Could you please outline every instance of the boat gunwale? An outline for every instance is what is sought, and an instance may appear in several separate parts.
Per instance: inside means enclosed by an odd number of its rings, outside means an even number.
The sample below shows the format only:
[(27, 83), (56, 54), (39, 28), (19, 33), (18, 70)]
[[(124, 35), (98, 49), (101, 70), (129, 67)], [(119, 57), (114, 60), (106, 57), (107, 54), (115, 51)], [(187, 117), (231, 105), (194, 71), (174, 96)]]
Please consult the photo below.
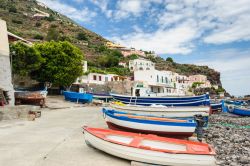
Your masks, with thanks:
[[(215, 151), (212, 147), (211, 145), (203, 143), (191, 141), (175, 139), (173, 138), (160, 137), (156, 135), (150, 134), (139, 134), (126, 132), (122, 131), (110, 130), (109, 131), (112, 131), (114, 134), (99, 134), (101, 133), (94, 134), (94, 132), (89, 130), (96, 130), (97, 128), (90, 128), (86, 126), (83, 126), (83, 130), (96, 137), (102, 140), (115, 144), (128, 147), (133, 148), (139, 149), (152, 151), (165, 153), (176, 154), (198, 155), (210, 155), (214, 156), (215, 155)], [(130, 137), (124, 134), (132, 135), (133, 140), (135, 136), (142, 138), (141, 141), (144, 140), (148, 140), (166, 143), (170, 143), (169, 142), (173, 144), (180, 145), (180, 144), (186, 146), (186, 151), (170, 150), (160, 149), (156, 148), (152, 148), (145, 146), (133, 146), (133, 145), (120, 142), (109, 139), (106, 138), (106, 135), (116, 135), (126, 137)], [(192, 145), (195, 146), (200, 146), (207, 147), (209, 151), (206, 154), (203, 150), (203, 153), (199, 151), (194, 151), (194, 149), (193, 152), (188, 151), (192, 149)], [(106, 130), (106, 133), (108, 132), (108, 130), (106, 129), (102, 129), (98, 128), (98, 131), (100, 130), (105, 132)], [(181, 143), (176, 143), (176, 142), (180, 142)], [(133, 141), (134, 140), (130, 141), (133, 142)]]

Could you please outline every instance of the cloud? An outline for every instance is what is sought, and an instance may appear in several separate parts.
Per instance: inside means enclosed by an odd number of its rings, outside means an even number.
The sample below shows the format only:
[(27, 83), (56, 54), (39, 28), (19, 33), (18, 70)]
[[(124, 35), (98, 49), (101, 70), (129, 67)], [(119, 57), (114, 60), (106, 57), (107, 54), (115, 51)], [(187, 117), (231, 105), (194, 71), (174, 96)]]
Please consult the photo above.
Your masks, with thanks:
[(110, 18), (112, 15), (113, 11), (109, 9), (108, 8), (109, 0), (93, 0), (95, 1), (90, 1), (102, 10), (101, 11), (106, 15), (106, 17)]
[(191, 42), (196, 36), (196, 32), (195, 28), (191, 25), (187, 23), (174, 28), (165, 30), (161, 29), (160, 29), (155, 32), (151, 33), (146, 33), (142, 31), (136, 27), (133, 28), (137, 29), (136, 32), (128, 35), (124, 35), (120, 37), (114, 37), (110, 39), (114, 41), (115, 41), (129, 47), (134, 47), (138, 49), (148, 50), (148, 51), (152, 50), (155, 51), (160, 54), (168, 53), (175, 54), (187, 54), (191, 52), (192, 50), (193, 45)]
[(141, 16), (141, 14), (149, 9), (152, 3), (160, 3), (163, 1), (161, 0), (126, 0), (119, 0), (116, 5), (116, 9), (113, 14), (114, 18), (117, 20), (119, 20), (127, 18), (130, 16), (136, 17)]
[[(52, 9), (62, 14), (63, 14), (76, 21), (84, 22), (88, 22), (92, 21), (92, 20), (96, 15), (96, 13), (92, 11), (91, 11), (86, 7), (81, 8), (83, 9), (78, 9), (74, 7), (61, 2), (60, 0), (53, 0), (55, 1), (47, 0), (37, 0), (45, 4)], [(80, 0), (76, 0), (78, 1)]]
[(207, 52), (206, 55), (213, 59), (204, 59), (199, 61), (193, 62), (192, 63), (199, 65), (206, 65), (216, 70), (221, 72), (221, 79), (223, 87), (227, 90), (232, 94), (237, 96), (242, 95), (250, 94), (250, 86), (248, 86), (247, 82), (250, 82), (250, 64), (249, 66), (250, 58), (250, 49), (245, 50), (233, 49), (223, 49), (223, 50)]

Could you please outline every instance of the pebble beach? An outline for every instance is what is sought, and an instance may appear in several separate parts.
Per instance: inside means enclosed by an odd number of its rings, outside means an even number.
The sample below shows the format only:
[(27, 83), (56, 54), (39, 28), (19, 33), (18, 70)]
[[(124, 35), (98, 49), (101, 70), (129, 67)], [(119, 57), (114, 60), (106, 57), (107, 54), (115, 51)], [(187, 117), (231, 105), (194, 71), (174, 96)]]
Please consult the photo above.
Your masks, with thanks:
[(210, 117), (209, 122), (209, 126), (205, 133), (206, 141), (210, 144), (215, 148), (216, 154), (217, 165), (226, 166), (224, 165), (233, 166), (250, 166), (250, 117), (242, 117), (234, 115), (227, 113), (222, 113), (220, 114), (215, 114)]

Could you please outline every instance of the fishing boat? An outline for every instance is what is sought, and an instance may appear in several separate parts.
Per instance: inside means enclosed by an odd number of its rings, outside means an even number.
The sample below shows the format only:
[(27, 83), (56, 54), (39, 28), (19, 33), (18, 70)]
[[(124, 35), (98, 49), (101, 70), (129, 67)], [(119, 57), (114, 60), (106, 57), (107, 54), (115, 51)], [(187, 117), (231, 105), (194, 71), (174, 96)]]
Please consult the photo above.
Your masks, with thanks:
[(102, 100), (106, 102), (110, 101), (113, 97), (109, 94), (107, 93), (93, 93), (89, 92), (86, 94), (90, 94), (93, 95), (94, 100), (95, 99)]
[(220, 102), (218, 103), (212, 102), (210, 103), (211, 107), (212, 113), (217, 112), (222, 110), (222, 103)]
[(215, 157), (214, 159), (215, 152), (211, 146), (205, 143), (177, 139), (155, 136), (157, 135), (148, 135), (126, 132), (111, 130), (107, 129), (93, 128), (87, 127), (83, 127), (85, 140), (86, 144), (94, 147), (109, 154), (125, 159), (129, 160), (142, 162), (146, 163), (163, 165), (182, 166), (211, 166), (215, 165)]
[(16, 91), (14, 92), (15, 100), (15, 105), (25, 104), (36, 105), (40, 105), (41, 107), (45, 106), (45, 100), (47, 96), (47, 90), (33, 91), (24, 91), (18, 90), (20, 91)]
[(234, 107), (230, 109), (229, 107), (229, 112), (237, 115), (244, 116), (250, 116), (250, 107), (242, 106), (234, 106)]
[(65, 100), (73, 102), (75, 102), (80, 103), (78, 102), (84, 103), (88, 103), (92, 101), (93, 97), (93, 95), (85, 93), (73, 92), (69, 91), (65, 91), (63, 92), (65, 99)]
[(188, 137), (192, 136), (196, 128), (196, 123), (194, 119), (178, 119), (162, 117), (150, 116), (141, 115), (137, 114), (128, 114), (126, 113), (113, 110), (108, 110), (104, 108), (102, 109), (105, 120), (107, 124), (110, 129), (119, 130), (121, 130), (133, 132), (155, 134), (165, 136), (184, 137)]
[(117, 101), (119, 101), (125, 104), (129, 104), (140, 105), (149, 106), (154, 104), (168, 106), (199, 106), (210, 105), (210, 101), (209, 96), (210, 95), (206, 94), (198, 96), (191, 96), (173, 97), (156, 97), (158, 96), (153, 97), (147, 96), (143, 97), (139, 96), (135, 96), (123, 95), (111, 93), (110, 95)]
[(119, 111), (123, 111), (123, 112), (140, 114), (149, 115), (159, 116), (174, 117), (193, 117), (194, 115), (201, 114), (201, 115), (206, 117), (209, 116), (210, 111), (210, 107), (208, 106), (185, 106), (187, 107), (181, 106), (168, 106), (158, 105), (144, 106), (138, 105), (124, 104), (120, 102), (112, 102), (114, 103), (110, 103), (110, 105), (111, 109), (115, 109)]

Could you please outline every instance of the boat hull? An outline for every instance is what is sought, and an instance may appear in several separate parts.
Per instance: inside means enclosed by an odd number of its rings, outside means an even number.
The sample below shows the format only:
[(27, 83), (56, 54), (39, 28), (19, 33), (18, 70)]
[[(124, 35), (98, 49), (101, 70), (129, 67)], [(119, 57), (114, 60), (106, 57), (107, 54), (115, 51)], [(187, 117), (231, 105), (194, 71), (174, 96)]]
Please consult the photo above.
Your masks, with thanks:
[(82, 93), (74, 92), (64, 91), (63, 93), (66, 101), (76, 102), (87, 103), (91, 102), (93, 98), (94, 97), (90, 94)]
[(250, 116), (250, 109), (246, 109), (237, 107), (233, 107), (235, 108), (232, 110), (232, 113), (237, 115), (244, 116)]
[(124, 95), (112, 94), (110, 95), (117, 101), (119, 101), (125, 104), (129, 104), (140, 105), (149, 106), (153, 104), (169, 106), (195, 106), (210, 105), (210, 103), (209, 96), (207, 95), (194, 96), (186, 97), (137, 97)]
[(181, 166), (185, 165), (186, 166), (211, 166), (215, 165), (215, 160), (213, 156), (211, 155), (203, 155), (181, 154), (174, 154), (155, 151), (136, 148), (122, 145), (113, 143), (100, 138), (90, 133), (86, 130), (84, 130), (84, 135), (86, 143), (87, 143), (98, 149), (103, 151), (109, 154), (125, 159), (133, 161), (137, 161), (146, 163), (164, 165)]
[(129, 113), (133, 113), (140, 114), (157, 116), (176, 117), (192, 117), (195, 115), (199, 114), (203, 116), (209, 116), (210, 111), (210, 107), (206, 106), (196, 107), (154, 107), (148, 106), (130, 105), (124, 105), (110, 104), (110, 107), (115, 109), (121, 111)]
[(114, 130), (118, 130), (132, 132), (136, 133), (151, 134), (155, 134), (161, 136), (167, 137), (180, 138), (184, 138), (189, 137), (193, 135), (193, 132), (169, 132), (159, 131), (149, 130), (145, 130), (130, 128), (122, 126), (117, 125), (108, 121), (106, 121), (107, 124), (110, 129)]
[[(173, 137), (178, 136), (188, 137), (192, 135), (194, 133), (196, 126), (196, 122), (193, 120), (187, 120), (173, 119), (157, 117), (147, 116), (136, 115), (126, 114), (126, 113), (103, 109), (103, 112), (106, 122), (111, 129), (115, 129), (128, 131), (135, 132), (150, 134), (158, 134), (164, 136), (172, 135)], [(156, 119), (158, 120), (153, 120)]]

